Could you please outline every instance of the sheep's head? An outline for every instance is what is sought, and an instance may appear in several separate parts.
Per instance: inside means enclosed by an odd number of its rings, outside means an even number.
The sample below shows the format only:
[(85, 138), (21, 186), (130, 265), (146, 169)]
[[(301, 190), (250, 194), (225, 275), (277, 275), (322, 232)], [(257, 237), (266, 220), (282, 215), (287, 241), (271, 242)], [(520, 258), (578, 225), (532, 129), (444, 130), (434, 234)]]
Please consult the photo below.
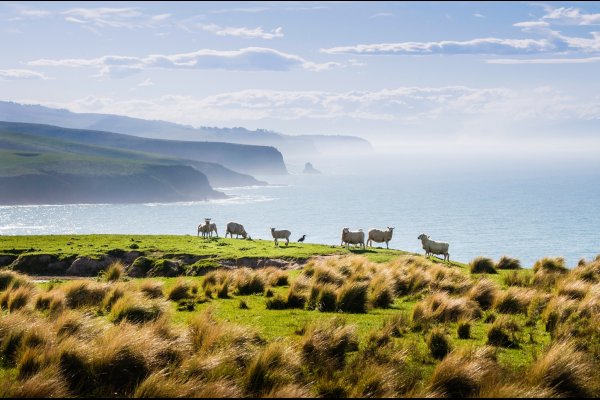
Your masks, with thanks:
[(344, 233), (345, 233), (349, 232), (349, 228), (345, 227), (344, 227), (342, 231)]
[(396, 228), (392, 227), (387, 227), (387, 228), (390, 232), (394, 232), (392, 231)]
[(420, 234), (422, 235), (419, 235), (417, 239), (422, 240), (427, 238), (429, 237), (424, 234)]
[(275, 228), (271, 227), (270, 229), (273, 234), (275, 230)]

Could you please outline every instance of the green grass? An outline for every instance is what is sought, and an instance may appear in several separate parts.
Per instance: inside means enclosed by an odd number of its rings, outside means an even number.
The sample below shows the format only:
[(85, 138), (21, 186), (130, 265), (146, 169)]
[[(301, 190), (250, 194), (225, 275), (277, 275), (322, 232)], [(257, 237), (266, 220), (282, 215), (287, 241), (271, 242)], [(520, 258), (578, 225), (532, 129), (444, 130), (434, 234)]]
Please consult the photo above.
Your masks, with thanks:
[[(221, 260), (236, 260), (242, 258), (278, 258), (290, 260), (304, 259), (320, 255), (345, 254), (357, 254), (366, 256), (370, 261), (385, 262), (407, 253), (399, 250), (376, 249), (360, 250), (347, 250), (339, 246), (304, 243), (292, 243), (288, 246), (275, 247), (270, 240), (217, 239), (207, 239), (199, 238), (194, 234), (184, 235), (106, 235), (43, 235), (21, 236), (4, 236), (0, 242), (0, 254), (51, 254), (63, 258), (73, 256), (99, 257), (111, 250), (136, 251), (158, 258), (188, 254), (208, 257), (199, 262), (207, 264)], [(195, 226), (189, 230), (195, 233)]]

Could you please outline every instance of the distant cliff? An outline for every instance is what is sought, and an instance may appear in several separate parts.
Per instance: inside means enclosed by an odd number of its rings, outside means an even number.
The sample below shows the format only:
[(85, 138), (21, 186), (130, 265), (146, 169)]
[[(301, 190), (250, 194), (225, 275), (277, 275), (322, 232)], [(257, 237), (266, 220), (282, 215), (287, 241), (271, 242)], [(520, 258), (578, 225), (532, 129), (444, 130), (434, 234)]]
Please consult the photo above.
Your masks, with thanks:
[[(219, 166), (201, 164), (194, 166), (178, 160), (162, 158), (124, 150), (94, 146), (18, 132), (11, 132), (5, 124), (0, 123), (0, 204), (55, 204), (78, 203), (115, 203), (193, 201), (227, 197), (212, 188), (206, 175), (199, 168), (224, 168)], [(35, 131), (35, 125), (28, 127)]]
[[(157, 120), (147, 120), (118, 115), (87, 113), (74, 113), (64, 109), (57, 109), (36, 105), (25, 105), (12, 102), (6, 102), (0, 101), (0, 120), (5, 121), (34, 123), (55, 125), (68, 128), (107, 131), (147, 138), (192, 141), (204, 141), (221, 142), (274, 147), (287, 156), (345, 153), (349, 151), (371, 151), (371, 145), (367, 140), (352, 136), (328, 135), (288, 135), (263, 129), (251, 130), (241, 127), (226, 128), (205, 126), (196, 128), (190, 126)], [(253, 173), (248, 169), (243, 169), (233, 168), (240, 172)], [(228, 166), (221, 160), (216, 162)]]
[(0, 122), (0, 127), (10, 132), (30, 134), (40, 137), (64, 140), (74, 143), (120, 149), (125, 149), (188, 160), (216, 163), (239, 172), (247, 174), (286, 174), (287, 170), (281, 153), (273, 147), (244, 145), (228, 143), (212, 142), (193, 142), (146, 138), (109, 132), (75, 129), (47, 125), (5, 122)]

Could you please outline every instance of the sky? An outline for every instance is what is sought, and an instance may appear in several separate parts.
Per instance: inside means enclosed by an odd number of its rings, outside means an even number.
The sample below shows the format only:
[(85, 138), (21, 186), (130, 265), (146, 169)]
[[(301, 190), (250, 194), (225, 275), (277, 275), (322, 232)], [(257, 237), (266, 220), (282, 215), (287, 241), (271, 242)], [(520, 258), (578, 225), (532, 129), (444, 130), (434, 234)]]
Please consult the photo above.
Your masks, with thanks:
[(75, 112), (111, 113), (149, 119), (159, 119), (195, 126), (261, 128), (289, 134), (342, 134), (362, 136), (381, 149), (408, 148), (435, 149), (508, 149), (517, 153), (537, 148), (555, 152), (596, 153), (600, 143), (600, 2), (116, 2), (0, 2), (0, 99), (69, 109)]

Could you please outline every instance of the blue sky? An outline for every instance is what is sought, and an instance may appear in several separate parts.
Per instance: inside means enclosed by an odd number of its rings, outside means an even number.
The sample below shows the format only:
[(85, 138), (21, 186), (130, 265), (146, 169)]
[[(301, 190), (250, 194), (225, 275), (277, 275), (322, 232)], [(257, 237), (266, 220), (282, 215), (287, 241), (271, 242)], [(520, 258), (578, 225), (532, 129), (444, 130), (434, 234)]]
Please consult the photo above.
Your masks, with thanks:
[(78, 112), (103, 112), (170, 121), (198, 126), (239, 126), (270, 129), (291, 134), (319, 133), (359, 135), (369, 139), (377, 146), (430, 146), (431, 142), (460, 147), (515, 148), (545, 147), (559, 149), (588, 150), (600, 142), (600, 2), (507, 3), (449, 2), (410, 3), (382, 2), (201, 2), (1, 2), (0, 7), (0, 99), (66, 108)]

